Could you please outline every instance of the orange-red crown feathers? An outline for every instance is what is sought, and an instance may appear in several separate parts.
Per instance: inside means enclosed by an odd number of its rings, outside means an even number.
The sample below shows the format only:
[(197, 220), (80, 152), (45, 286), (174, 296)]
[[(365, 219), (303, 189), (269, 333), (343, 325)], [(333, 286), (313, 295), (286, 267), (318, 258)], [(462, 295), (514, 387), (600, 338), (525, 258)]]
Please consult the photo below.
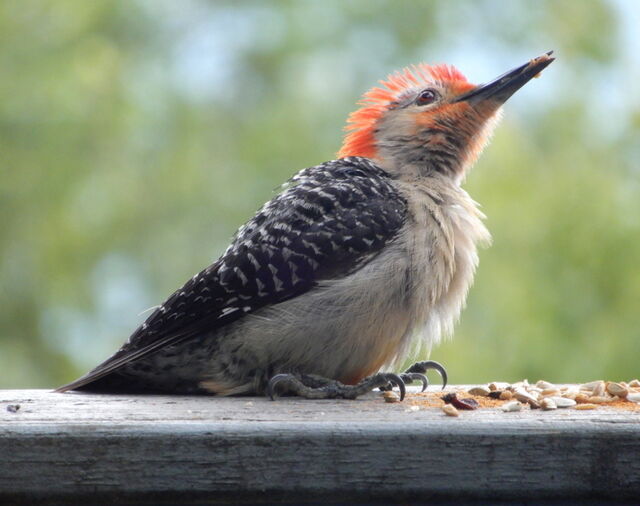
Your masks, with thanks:
[(393, 102), (397, 100), (405, 91), (426, 86), (435, 82), (444, 83), (457, 83), (466, 89), (471, 87), (464, 75), (453, 66), (444, 64), (432, 66), (423, 63), (405, 68), (388, 76), (387, 80), (380, 81), (381, 87), (375, 87), (366, 92), (357, 104), (363, 106), (349, 115), (345, 129), (347, 132), (341, 149), (337, 155), (338, 157), (355, 156), (374, 158), (376, 154), (374, 132), (376, 123)]

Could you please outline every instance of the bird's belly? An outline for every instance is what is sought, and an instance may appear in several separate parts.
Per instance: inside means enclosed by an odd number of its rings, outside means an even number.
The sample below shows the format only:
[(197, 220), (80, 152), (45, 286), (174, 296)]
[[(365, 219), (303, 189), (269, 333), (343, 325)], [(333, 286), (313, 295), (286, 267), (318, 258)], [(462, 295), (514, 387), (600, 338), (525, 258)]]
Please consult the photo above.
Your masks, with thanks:
[(236, 367), (223, 364), (223, 357), (245, 360), (237, 372), (249, 370), (265, 376), (258, 380), (263, 385), (269, 376), (281, 372), (296, 372), (319, 375), (352, 384), (392, 362), (406, 350), (410, 337), (414, 312), (406, 284), (408, 261), (400, 247), (391, 247), (355, 273), (340, 279), (321, 283), (317, 288), (290, 300), (256, 311), (222, 330), (217, 338), (218, 350), (211, 358), (209, 376), (220, 389), (222, 380)]

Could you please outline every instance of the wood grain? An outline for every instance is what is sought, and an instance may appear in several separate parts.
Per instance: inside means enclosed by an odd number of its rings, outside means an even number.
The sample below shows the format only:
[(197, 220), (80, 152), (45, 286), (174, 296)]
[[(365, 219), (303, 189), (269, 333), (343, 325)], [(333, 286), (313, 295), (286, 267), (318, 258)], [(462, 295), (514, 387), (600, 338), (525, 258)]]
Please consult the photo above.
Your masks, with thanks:
[[(240, 499), (253, 502), (372, 501), (404, 501), (554, 498), (577, 500), (588, 497), (623, 501), (640, 497), (640, 413), (606, 409), (592, 411), (560, 410), (549, 412), (525, 410), (512, 414), (489, 408), (464, 413), (458, 418), (446, 417), (438, 407), (409, 412), (407, 403), (386, 404), (376, 393), (355, 401), (311, 401), (284, 397), (275, 402), (260, 398), (232, 398), (165, 396), (119, 396), (72, 393), (56, 394), (41, 390), (0, 390), (0, 503), (45, 501), (90, 502), (230, 502)], [(7, 410), (7, 405), (21, 405), (16, 413)]]

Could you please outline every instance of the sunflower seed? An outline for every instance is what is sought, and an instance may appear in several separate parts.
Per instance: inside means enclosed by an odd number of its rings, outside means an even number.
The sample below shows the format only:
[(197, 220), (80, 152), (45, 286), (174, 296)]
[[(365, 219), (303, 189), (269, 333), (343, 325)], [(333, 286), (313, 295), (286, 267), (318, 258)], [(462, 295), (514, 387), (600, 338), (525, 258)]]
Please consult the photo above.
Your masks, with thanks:
[(564, 397), (551, 397), (551, 398), (554, 402), (558, 408), (566, 408), (571, 407), (576, 405), (576, 402), (572, 399), (571, 399)]
[(576, 385), (570, 385), (565, 389), (563, 391), (562, 396), (565, 397), (573, 399), (577, 395), (580, 393), (579, 387)]
[(583, 384), (579, 386), (581, 390), (587, 390), (592, 392), (592, 391), (602, 383), (603, 383), (602, 380), (598, 380)]
[(458, 417), (459, 413), (457, 409), (451, 404), (446, 404), (442, 407), (442, 411), (448, 416), (454, 417)]
[(593, 388), (592, 393), (595, 396), (603, 396), (605, 393), (605, 385), (604, 381), (599, 381), (597, 385)]
[(522, 388), (516, 388), (513, 393), (516, 399), (522, 402), (531, 403), (531, 402), (536, 403), (538, 399), (535, 395), (528, 392)]
[(488, 387), (484, 386), (479, 386), (471, 388), (467, 392), (471, 395), (484, 396), (488, 396), (489, 395), (491, 391)]
[(513, 390), (517, 389), (518, 388), (523, 388), (528, 387), (530, 386), (527, 378), (523, 380), (515, 383), (514, 382), (511, 386)]
[(511, 385), (509, 383), (503, 382), (493, 382), (489, 384), (489, 389), (492, 391), (504, 390), (509, 389)]
[(640, 403), (640, 393), (634, 392), (633, 393), (629, 393), (626, 398), (629, 401), (633, 402)]
[(541, 406), (543, 410), (547, 411), (548, 410), (553, 410), (557, 409), (557, 406), (553, 399), (548, 397), (549, 398), (543, 398), (541, 402)]
[(608, 382), (606, 388), (607, 392), (612, 395), (615, 395), (622, 398), (626, 397), (629, 392), (627, 388), (622, 385), (618, 383), (612, 382)]
[(589, 397), (588, 395), (584, 393), (579, 393), (581, 394), (576, 395), (574, 399), (578, 404), (584, 404), (589, 402)]

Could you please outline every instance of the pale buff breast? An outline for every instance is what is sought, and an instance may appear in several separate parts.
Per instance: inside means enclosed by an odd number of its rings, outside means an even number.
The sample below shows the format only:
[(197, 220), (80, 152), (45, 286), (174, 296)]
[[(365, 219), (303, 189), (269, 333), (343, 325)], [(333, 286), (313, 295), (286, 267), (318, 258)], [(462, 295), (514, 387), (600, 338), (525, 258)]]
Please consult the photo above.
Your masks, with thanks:
[(478, 206), (465, 191), (445, 178), (433, 177), (398, 183), (410, 204), (410, 211), (415, 221), (414, 228), (405, 230), (405, 240), (412, 255), (415, 289), (413, 303), (414, 309), (413, 324), (414, 334), (422, 337), (415, 342), (428, 350), (444, 336), (450, 335), (464, 305), (478, 262), (477, 246), (490, 243), (490, 234), (482, 222), (484, 215), (479, 211)]

